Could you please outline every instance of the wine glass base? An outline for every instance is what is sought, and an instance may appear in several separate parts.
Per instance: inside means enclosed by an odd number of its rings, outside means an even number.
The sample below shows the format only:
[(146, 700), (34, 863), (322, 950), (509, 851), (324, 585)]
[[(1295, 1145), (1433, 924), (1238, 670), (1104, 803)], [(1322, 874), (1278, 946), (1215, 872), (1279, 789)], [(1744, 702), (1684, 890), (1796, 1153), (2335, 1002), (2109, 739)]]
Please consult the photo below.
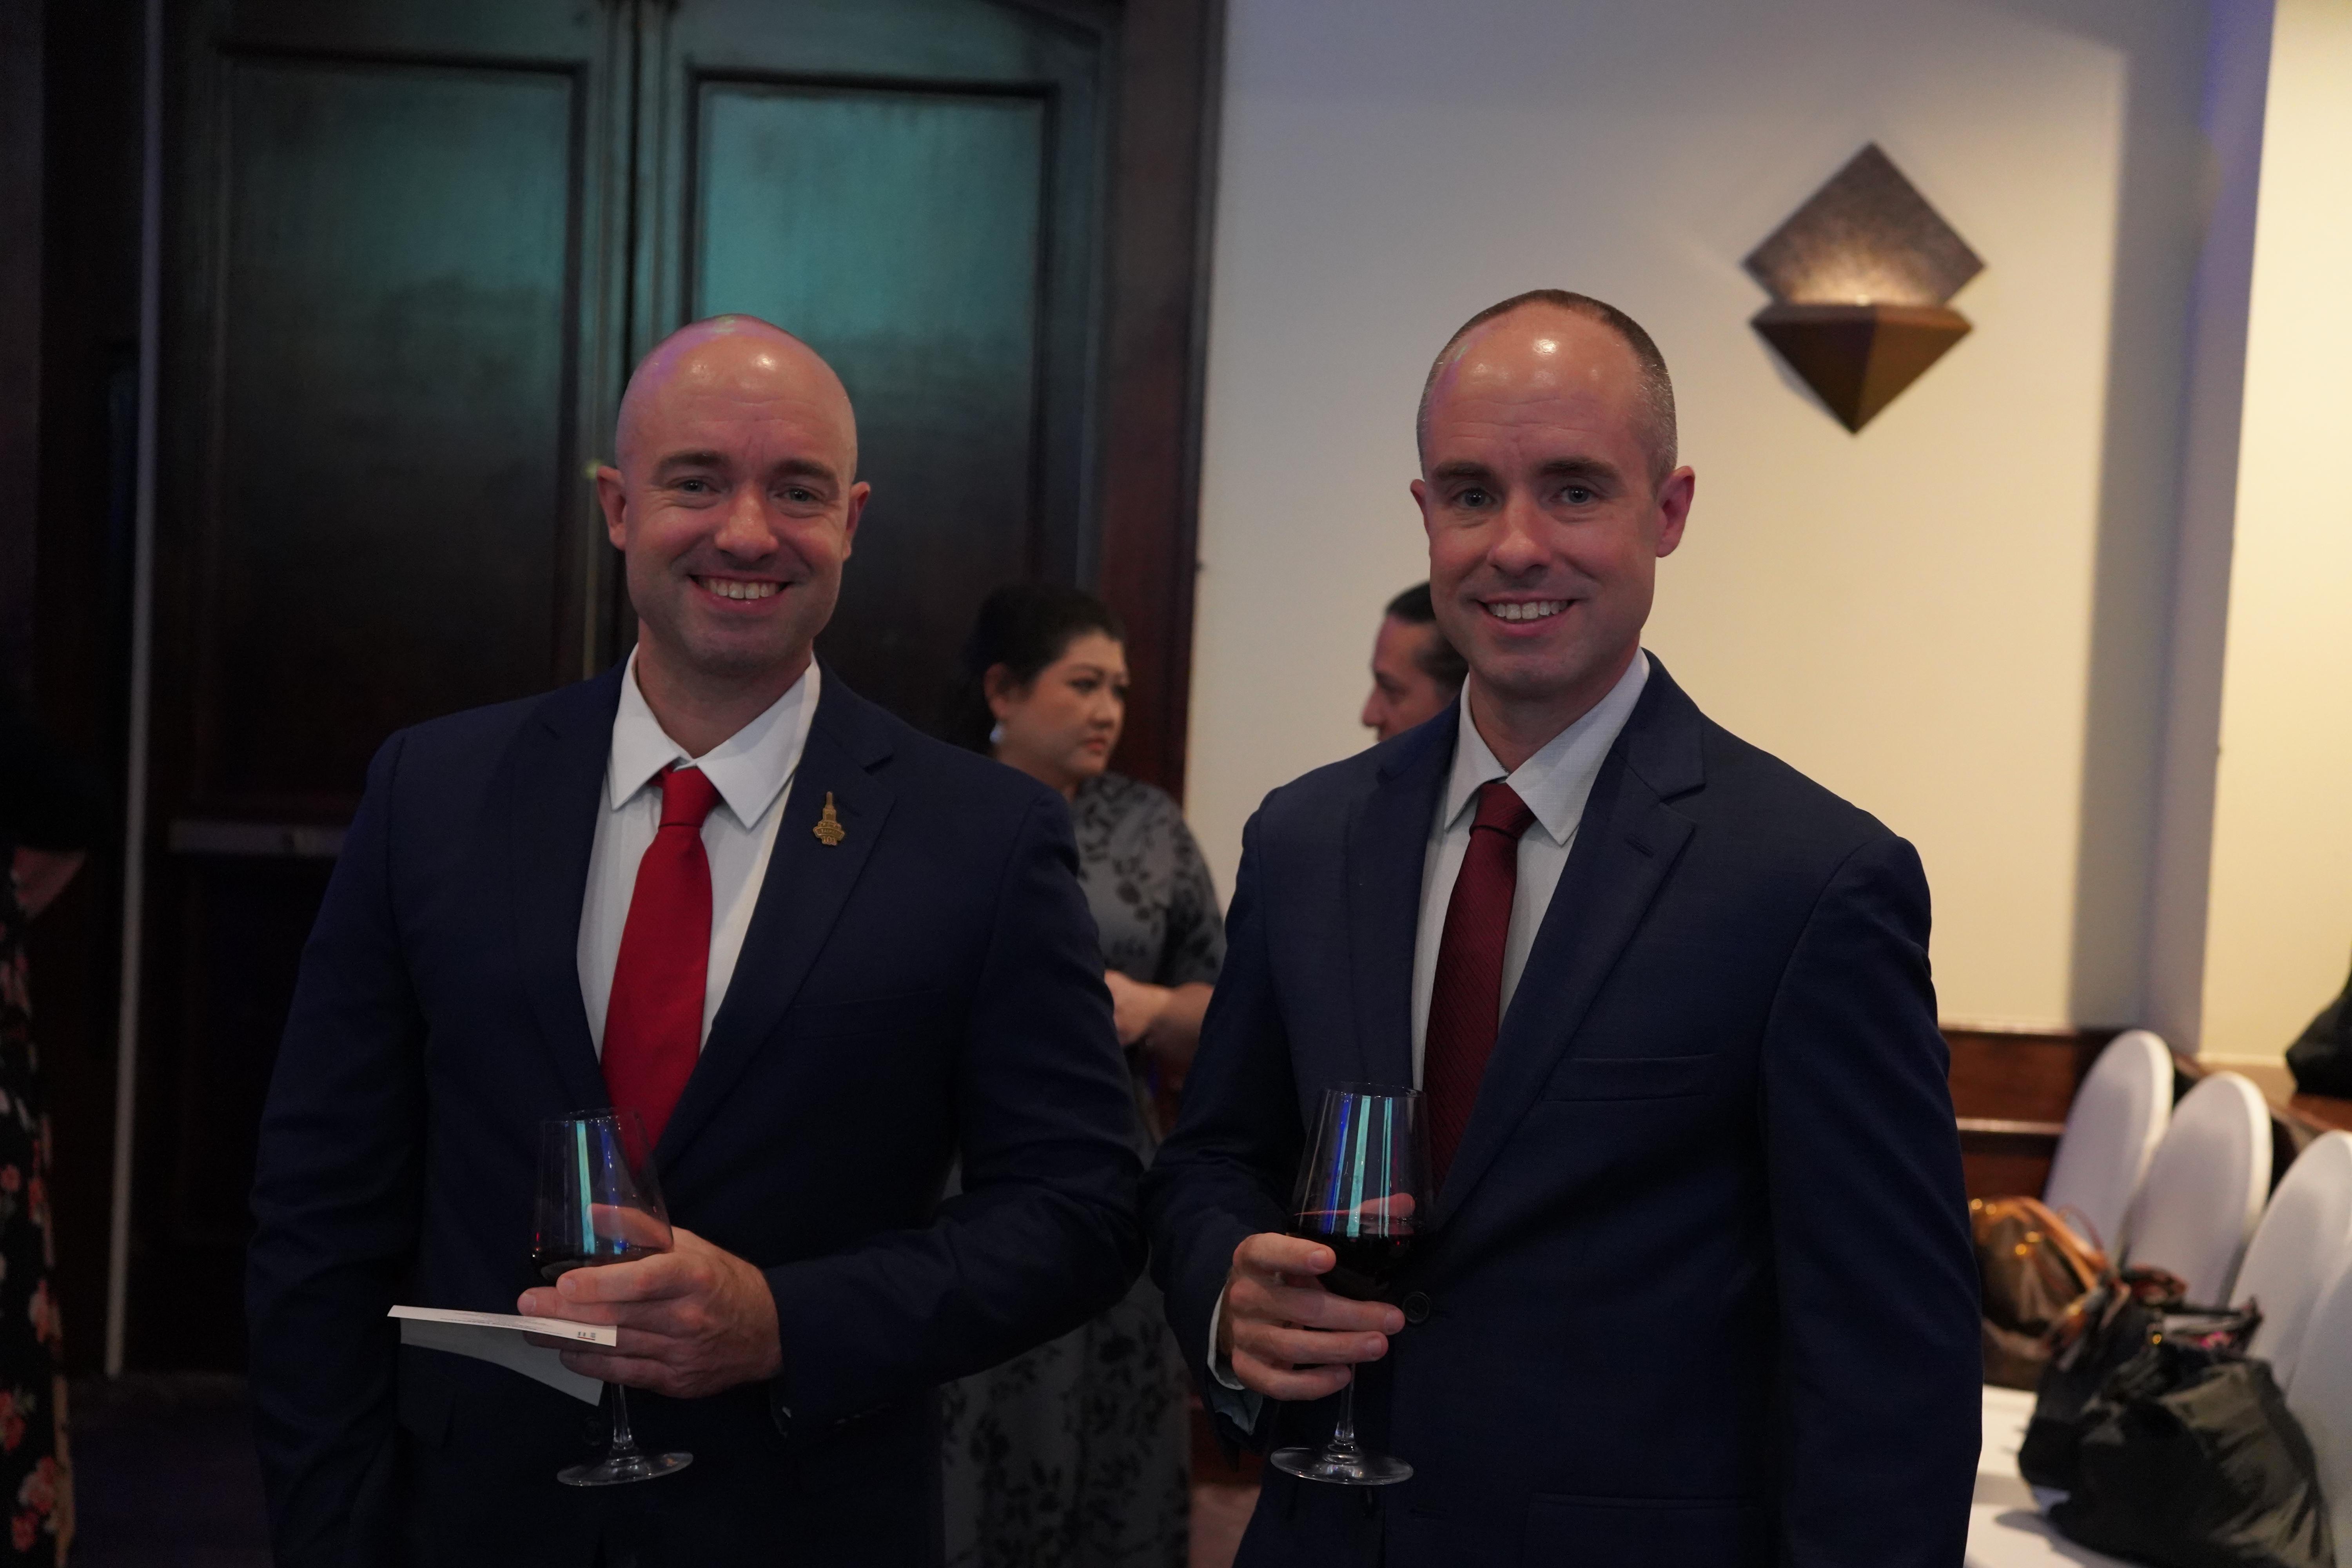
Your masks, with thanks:
[(1269, 1457), (1269, 1462), (1284, 1472), (1304, 1479), (1342, 1486), (1376, 1487), (1395, 1484), (1410, 1479), (1414, 1472), (1411, 1464), (1388, 1455), (1359, 1453), (1347, 1454), (1293, 1446), (1276, 1450)]
[(693, 1455), (682, 1452), (660, 1454), (632, 1453), (608, 1457), (597, 1462), (572, 1467), (560, 1471), (556, 1479), (562, 1484), (576, 1487), (596, 1487), (626, 1484), (676, 1473), (692, 1463)]

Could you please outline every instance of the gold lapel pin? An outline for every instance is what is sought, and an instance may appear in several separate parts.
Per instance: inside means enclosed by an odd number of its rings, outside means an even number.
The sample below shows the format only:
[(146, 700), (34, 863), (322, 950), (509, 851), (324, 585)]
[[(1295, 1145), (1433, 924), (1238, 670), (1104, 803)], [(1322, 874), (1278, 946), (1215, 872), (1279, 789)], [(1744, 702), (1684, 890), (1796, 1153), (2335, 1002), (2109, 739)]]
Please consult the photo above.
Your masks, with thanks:
[(827, 847), (838, 847), (846, 837), (845, 830), (839, 821), (832, 792), (828, 790), (819, 822), (813, 828), (814, 836)]

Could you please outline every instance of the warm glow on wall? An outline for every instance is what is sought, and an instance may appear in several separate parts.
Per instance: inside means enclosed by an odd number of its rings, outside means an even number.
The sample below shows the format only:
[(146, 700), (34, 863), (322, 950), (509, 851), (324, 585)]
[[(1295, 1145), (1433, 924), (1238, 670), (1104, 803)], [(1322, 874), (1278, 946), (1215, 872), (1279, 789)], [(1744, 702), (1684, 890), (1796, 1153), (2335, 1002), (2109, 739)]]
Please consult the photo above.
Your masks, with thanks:
[(1745, 267), (1776, 299), (1751, 323), (1848, 428), (1856, 432), (1971, 330), (1969, 321), (1944, 303), (1984, 267), (1980, 259), (1874, 143), (1866, 146), (1748, 257)]

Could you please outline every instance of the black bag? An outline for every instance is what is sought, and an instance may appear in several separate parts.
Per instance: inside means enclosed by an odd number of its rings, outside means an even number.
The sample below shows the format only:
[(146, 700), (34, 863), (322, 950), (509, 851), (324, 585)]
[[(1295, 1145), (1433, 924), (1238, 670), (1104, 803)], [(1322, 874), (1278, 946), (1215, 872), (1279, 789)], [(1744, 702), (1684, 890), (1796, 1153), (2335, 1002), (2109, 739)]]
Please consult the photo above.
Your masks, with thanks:
[(2352, 981), (2348, 981), (2345, 991), (2317, 1016), (2287, 1052), (2286, 1058), (2300, 1093), (2352, 1099)]
[(2050, 1509), (2051, 1522), (2070, 1540), (2098, 1551), (2169, 1568), (2335, 1568), (2330, 1531), (2312, 1448), (2273, 1380), (2268, 1364), (2224, 1346), (2210, 1347), (2168, 1336), (2143, 1348), (2120, 1368), (2077, 1417), (2076, 1481), (2068, 1497)]
[[(2097, 1287), (2075, 1301), (2048, 1333), (2050, 1357), (2038, 1385), (2037, 1402), (2019, 1454), (2020, 1473), (2031, 1485), (2070, 1492), (2075, 1486), (2082, 1412), (2120, 1370), (2164, 1336), (2168, 1314), (2185, 1314), (2183, 1281), (2164, 1270), (2138, 1268), (2105, 1276)], [(2192, 1323), (2209, 1336), (2218, 1331), (2242, 1348), (2260, 1321), (2257, 1313), (2181, 1316), (2184, 1327)]]

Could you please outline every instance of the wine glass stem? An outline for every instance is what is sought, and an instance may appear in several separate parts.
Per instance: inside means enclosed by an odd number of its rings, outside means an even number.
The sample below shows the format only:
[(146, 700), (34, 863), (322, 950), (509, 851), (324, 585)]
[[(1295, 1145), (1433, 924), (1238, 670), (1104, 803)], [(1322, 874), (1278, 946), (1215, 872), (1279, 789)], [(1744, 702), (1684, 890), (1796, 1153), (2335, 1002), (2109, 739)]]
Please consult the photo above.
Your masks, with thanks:
[(1354, 1457), (1358, 1451), (1353, 1409), (1356, 1383), (1353, 1374), (1341, 1389), (1341, 1402), (1335, 1428), (1328, 1446), (1328, 1451), (1335, 1456)]
[(611, 1394), (611, 1403), (609, 1455), (614, 1456), (630, 1455), (636, 1452), (626, 1405), (625, 1386), (617, 1384), (608, 1384)]

